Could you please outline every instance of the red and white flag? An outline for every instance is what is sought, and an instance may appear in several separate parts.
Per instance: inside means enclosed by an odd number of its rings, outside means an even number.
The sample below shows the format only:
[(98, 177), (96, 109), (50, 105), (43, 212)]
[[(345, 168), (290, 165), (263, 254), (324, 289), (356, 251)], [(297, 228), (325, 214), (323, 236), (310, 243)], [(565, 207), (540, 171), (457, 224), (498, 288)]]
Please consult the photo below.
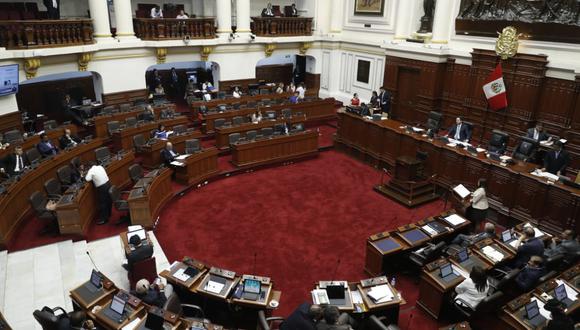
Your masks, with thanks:
[(487, 78), (483, 87), (483, 90), (488, 101), (490, 108), (494, 110), (499, 110), (507, 107), (507, 97), (505, 83), (504, 84), (502, 69), (501, 64), (498, 64), (493, 72)]

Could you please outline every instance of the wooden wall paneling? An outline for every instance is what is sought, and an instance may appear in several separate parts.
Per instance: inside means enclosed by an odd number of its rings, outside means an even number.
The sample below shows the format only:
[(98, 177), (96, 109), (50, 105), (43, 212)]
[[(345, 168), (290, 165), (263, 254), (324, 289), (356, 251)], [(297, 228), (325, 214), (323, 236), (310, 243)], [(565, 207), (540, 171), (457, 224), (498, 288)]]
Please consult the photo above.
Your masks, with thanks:
[(21, 131), (21, 132), (25, 130), (24, 129), (22, 123), (22, 116), (21, 112), (17, 111), (9, 113), (1, 115), (0, 116), (0, 132), (3, 133), (10, 130), (17, 129)]
[(401, 143), (400, 142), (400, 136), (396, 132), (389, 130), (385, 130), (384, 151), (383, 157), (390, 166), (394, 166), (397, 155), (399, 155), (399, 151)]
[(257, 80), (263, 80), (267, 82), (272, 82), (276, 83), (283, 82), (284, 84), (288, 84), (292, 81), (293, 73), (293, 64), (277, 64), (273, 65), (268, 65), (256, 66), (255, 71), (255, 75)]
[(321, 75), (319, 74), (315, 74), (306, 72), (304, 78), (305, 76), (305, 85), (306, 83), (307, 93), (309, 90), (313, 90), (317, 91), (316, 95), (318, 95), (318, 92), (320, 88)]
[(549, 188), (544, 201), (540, 218), (540, 225), (553, 232), (560, 232), (562, 228), (568, 228), (573, 229), (576, 221), (575, 217), (576, 213), (575, 206), (577, 202), (577, 195), (572, 194), (567, 191), (556, 186), (549, 187)]
[(439, 158), (440, 154), (439, 149), (432, 144), (422, 142), (417, 148), (417, 152), (421, 151), (427, 153), (427, 159), (424, 163), (424, 172), (425, 176), (429, 177), (437, 173), (441, 173), (438, 170)]
[(444, 186), (449, 187), (452, 185), (455, 185), (462, 182), (463, 162), (463, 157), (458, 154), (454, 151), (447, 148), (441, 148), (439, 159), (440, 159), (439, 166), (440, 179), (439, 180)]
[(409, 135), (402, 135), (400, 139), (399, 152), (399, 156), (407, 156), (413, 158), (416, 156), (417, 146), (417, 142), (415, 138), (413, 136)]
[(509, 214), (508, 210), (513, 207), (516, 188), (517, 188), (517, 173), (511, 171), (511, 170), (498, 165), (492, 164), (489, 169), (488, 180), (488, 187), (487, 191), (488, 195), (492, 199), (491, 201), (502, 214)]
[(546, 197), (547, 191), (547, 186), (543, 183), (534, 178), (525, 176), (520, 176), (517, 184), (520, 186), (519, 193), (515, 195), (514, 206), (512, 210), (512, 217), (513, 217), (521, 221), (527, 221), (530, 219), (538, 219)]
[(471, 156), (466, 156), (464, 162), (462, 177), (461, 181), (465, 185), (471, 189), (476, 189), (477, 183), (479, 179), (488, 177), (488, 166), (476, 158)]
[(368, 133), (369, 148), (368, 152), (376, 159), (382, 159), (382, 155), (384, 154), (384, 147), (387, 142), (385, 139), (384, 129), (377, 125), (368, 125), (368, 130), (367, 135)]
[(148, 96), (148, 89), (137, 89), (139, 90), (134, 90), (105, 94), (102, 95), (102, 99), (104, 104), (108, 106), (111, 105), (117, 105), (125, 103), (132, 103), (138, 100), (146, 100)]

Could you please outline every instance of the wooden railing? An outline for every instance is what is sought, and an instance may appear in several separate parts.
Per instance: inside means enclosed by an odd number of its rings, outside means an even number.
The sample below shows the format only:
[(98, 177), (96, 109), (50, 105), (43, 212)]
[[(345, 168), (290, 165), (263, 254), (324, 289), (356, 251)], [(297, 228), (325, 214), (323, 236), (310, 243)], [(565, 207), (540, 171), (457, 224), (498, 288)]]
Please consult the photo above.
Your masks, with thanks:
[(64, 20), (24, 20), (0, 21), (0, 46), (9, 49), (22, 49), (71, 46), (90, 44), (94, 43), (93, 36), (93, 28), (91, 19), (68, 19)]
[(214, 18), (175, 19), (168, 18), (160, 19), (138, 18), (133, 19), (136, 36), (143, 40), (174, 40), (183, 39), (187, 37), (191, 39), (208, 39), (215, 38)]
[(252, 17), (253, 23), (252, 32), (258, 36), (308, 36), (312, 35), (312, 18), (302, 17)]

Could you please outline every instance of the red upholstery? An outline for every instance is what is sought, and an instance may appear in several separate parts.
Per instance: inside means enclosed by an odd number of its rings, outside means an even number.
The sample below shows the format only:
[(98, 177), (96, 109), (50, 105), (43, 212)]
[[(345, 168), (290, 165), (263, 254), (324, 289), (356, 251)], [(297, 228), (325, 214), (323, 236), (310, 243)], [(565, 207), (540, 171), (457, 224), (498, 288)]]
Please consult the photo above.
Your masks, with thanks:
[(132, 269), (128, 274), (130, 284), (130, 288), (134, 289), (137, 282), (141, 279), (147, 279), (152, 284), (157, 276), (156, 261), (155, 256), (147, 259), (134, 263)]

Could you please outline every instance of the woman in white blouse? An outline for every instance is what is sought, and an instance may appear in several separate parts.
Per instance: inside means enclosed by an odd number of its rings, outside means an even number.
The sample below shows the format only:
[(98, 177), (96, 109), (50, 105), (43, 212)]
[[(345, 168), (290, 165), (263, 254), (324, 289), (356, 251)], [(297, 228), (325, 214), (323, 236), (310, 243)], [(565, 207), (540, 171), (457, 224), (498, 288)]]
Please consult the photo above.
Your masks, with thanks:
[(471, 206), (468, 215), (469, 220), (473, 223), (477, 231), (481, 222), (486, 219), (487, 211), (489, 206), (486, 194), (487, 180), (483, 178), (478, 180), (478, 188), (472, 193), (471, 200)]
[(486, 298), (489, 290), (489, 285), (486, 272), (482, 267), (475, 265), (471, 270), (469, 278), (466, 279), (455, 288), (457, 295), (454, 300), (456, 304), (473, 309), (474, 310), (481, 301)]

